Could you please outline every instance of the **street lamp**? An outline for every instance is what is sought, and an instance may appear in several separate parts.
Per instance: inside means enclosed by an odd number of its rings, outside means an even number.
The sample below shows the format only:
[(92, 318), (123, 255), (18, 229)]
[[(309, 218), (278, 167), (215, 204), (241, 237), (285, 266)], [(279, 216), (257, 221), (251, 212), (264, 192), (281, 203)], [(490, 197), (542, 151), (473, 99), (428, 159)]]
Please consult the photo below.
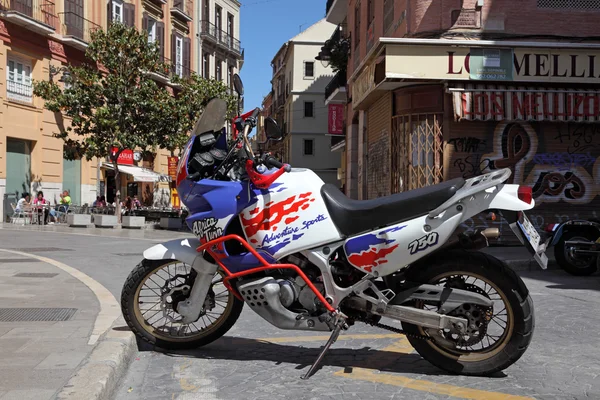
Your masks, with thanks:
[(331, 57), (332, 56), (330, 48), (330, 40), (326, 41), (324, 46), (321, 47), (321, 50), (315, 58), (315, 59), (320, 61), (322, 65), (326, 68), (330, 65)]
[(58, 67), (58, 68), (52, 65), (50, 65), (49, 70), (49, 80), (52, 81), (54, 77), (58, 74), (62, 72), (62, 76), (61, 77), (58, 81), (63, 83), (67, 82), (70, 78), (70, 72), (69, 72), (67, 67), (66, 66)]

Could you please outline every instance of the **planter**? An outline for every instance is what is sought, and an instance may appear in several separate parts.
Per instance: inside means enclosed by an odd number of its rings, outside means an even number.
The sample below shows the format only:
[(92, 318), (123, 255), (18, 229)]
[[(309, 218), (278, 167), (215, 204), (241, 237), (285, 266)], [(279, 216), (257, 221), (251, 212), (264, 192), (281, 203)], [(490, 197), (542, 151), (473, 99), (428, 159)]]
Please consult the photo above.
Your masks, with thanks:
[(174, 218), (162, 217), (160, 220), (160, 226), (162, 229), (173, 230), (180, 230), (182, 226), (182, 222), (181, 218)]
[(145, 227), (145, 217), (141, 216), (123, 216), (122, 219), (122, 227), (124, 228), (137, 229), (141, 229)]
[(94, 214), (94, 225), (97, 227), (110, 227), (112, 228), (118, 225), (117, 216), (113, 215)]
[(86, 227), (91, 224), (91, 215), (87, 214), (67, 214), (67, 224), (72, 227)]

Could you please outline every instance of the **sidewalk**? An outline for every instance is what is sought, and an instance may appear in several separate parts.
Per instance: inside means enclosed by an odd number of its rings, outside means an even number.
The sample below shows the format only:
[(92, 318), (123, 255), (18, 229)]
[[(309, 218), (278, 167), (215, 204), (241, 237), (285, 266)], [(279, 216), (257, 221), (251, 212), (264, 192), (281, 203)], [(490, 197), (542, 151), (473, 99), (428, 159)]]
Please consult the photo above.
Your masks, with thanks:
[(58, 268), (37, 259), (0, 251), (0, 400), (43, 400), (50, 399), (64, 386), (93, 349), (94, 345), (87, 345), (100, 307), (95, 294), (80, 281)]

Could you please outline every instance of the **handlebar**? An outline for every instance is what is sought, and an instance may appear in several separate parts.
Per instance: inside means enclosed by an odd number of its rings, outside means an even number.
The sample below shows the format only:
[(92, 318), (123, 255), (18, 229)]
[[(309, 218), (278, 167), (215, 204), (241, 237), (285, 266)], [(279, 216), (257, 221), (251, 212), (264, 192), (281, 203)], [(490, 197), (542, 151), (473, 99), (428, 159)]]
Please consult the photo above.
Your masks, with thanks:
[(290, 172), (292, 167), (288, 164), (284, 164), (280, 162), (272, 156), (269, 156), (265, 159), (264, 164), (268, 167), (273, 167), (279, 169), (283, 168), (285, 172)]

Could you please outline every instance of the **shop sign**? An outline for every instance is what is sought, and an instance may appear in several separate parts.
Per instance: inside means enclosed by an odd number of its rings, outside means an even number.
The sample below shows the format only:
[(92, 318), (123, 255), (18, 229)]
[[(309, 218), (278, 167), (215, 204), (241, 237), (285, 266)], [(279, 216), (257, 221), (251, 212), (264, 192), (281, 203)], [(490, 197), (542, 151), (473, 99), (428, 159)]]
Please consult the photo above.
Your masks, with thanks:
[[(388, 44), (386, 48), (386, 75), (410, 79), (465, 80), (500, 80), (522, 82), (600, 83), (600, 50), (592, 49), (517, 48), (511, 49), (503, 49), (488, 47), (471, 48), (430, 45), (424, 46)], [(496, 49), (496, 53), (487, 51)], [(512, 57), (508, 54), (512, 51)]]
[[(134, 155), (133, 151), (129, 149), (125, 149), (120, 153), (118, 158), (117, 163), (123, 165), (133, 165), (134, 163)], [(114, 158), (118, 151), (118, 147), (113, 147), (111, 150), (110, 158), (111, 162), (115, 159)]]
[(174, 181), (176, 180), (177, 176), (177, 170), (179, 161), (179, 157), (168, 157), (168, 174), (170, 178)]
[(338, 135), (343, 134), (344, 112), (344, 104), (329, 104), (328, 115), (328, 133)]
[(352, 103), (354, 109), (363, 101), (363, 99), (367, 96), (374, 90), (375, 86), (375, 64), (373, 63), (368, 65), (365, 69), (357, 78), (352, 84)]

